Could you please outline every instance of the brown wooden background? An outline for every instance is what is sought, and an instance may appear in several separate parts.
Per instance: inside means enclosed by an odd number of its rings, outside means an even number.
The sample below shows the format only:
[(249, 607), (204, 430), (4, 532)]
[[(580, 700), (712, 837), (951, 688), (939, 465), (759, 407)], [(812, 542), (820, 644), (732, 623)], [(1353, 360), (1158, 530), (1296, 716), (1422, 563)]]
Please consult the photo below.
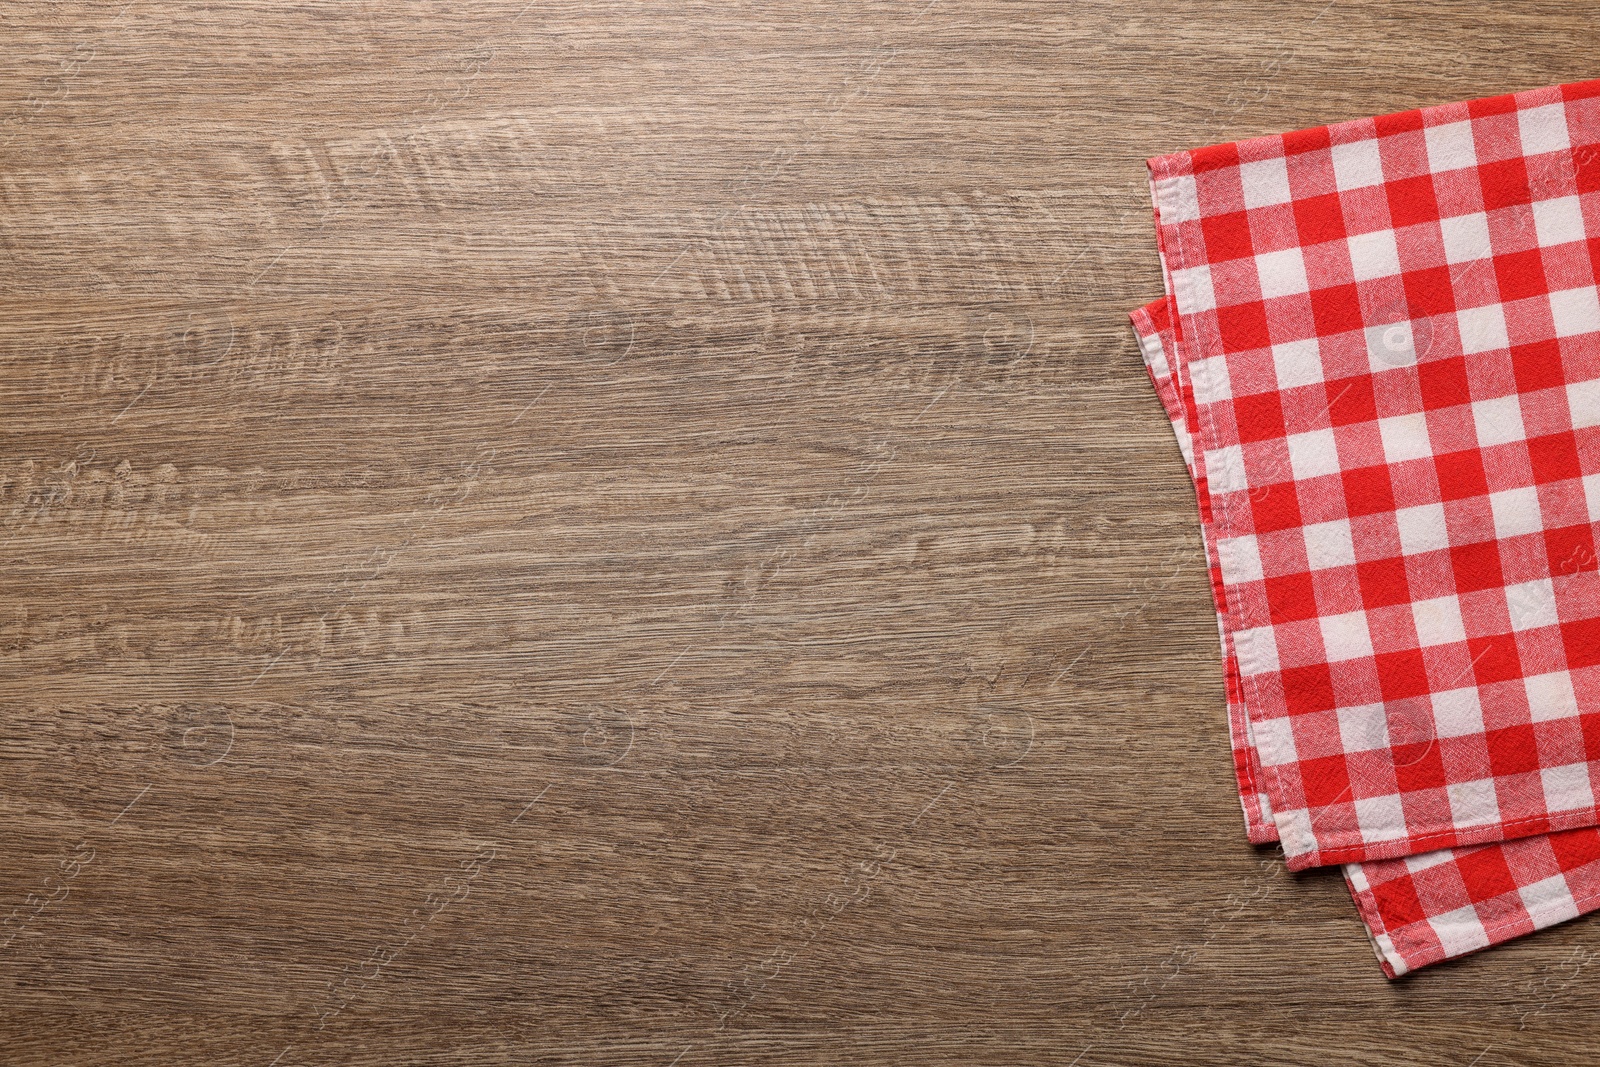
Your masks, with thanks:
[(1126, 326), (1126, 310), (1160, 293), (1142, 159), (1169, 150), (1595, 75), (1594, 5), (1341, 1), (1332, 5), (1001, 2), (159, 3), (9, 3), (0, 8), (0, 516), (0, 1061), (9, 1064), (640, 1064), (1553, 1064), (1585, 1061), (1600, 1038), (1598, 929), (1584, 921), (1396, 985), (1384, 982), (1337, 876), (1293, 877), (1245, 844), (1228, 764), (1216, 639), (1189, 485)]

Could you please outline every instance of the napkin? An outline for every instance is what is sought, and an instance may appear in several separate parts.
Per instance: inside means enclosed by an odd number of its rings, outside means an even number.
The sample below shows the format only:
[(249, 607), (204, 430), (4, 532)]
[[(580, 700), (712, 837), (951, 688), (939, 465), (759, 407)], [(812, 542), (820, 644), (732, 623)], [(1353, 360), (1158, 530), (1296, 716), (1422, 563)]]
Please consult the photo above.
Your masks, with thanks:
[[(1406, 858), (1344, 864), (1344, 875), (1385, 975), (1393, 979), (1428, 964), (1459, 956), (1565, 921), (1600, 906), (1600, 830), (1584, 828), (1482, 845), (1433, 851)], [(1204, 475), (1194, 464), (1183, 377), (1178, 368), (1166, 298), (1132, 312), (1135, 331), (1152, 381), (1172, 424), (1184, 461), (1195, 481), (1205, 545), (1218, 612), (1227, 685), (1227, 708), (1236, 774), (1249, 839), (1259, 844), (1278, 840), (1269, 803), (1259, 788), (1260, 768), (1240, 690), (1239, 670), (1227, 629), (1224, 592), (1211, 529), (1210, 498)]]
[(1253, 837), (1275, 830), (1290, 868), (1387, 860), (1595, 825), (1600, 739), (1600, 574), (1594, 539), (1600, 484), (1600, 82), (1588, 82), (1392, 115), (1159, 157), (1149, 163), (1178, 387), (1210, 543), (1228, 658), (1236, 740), (1244, 742), (1240, 781)]

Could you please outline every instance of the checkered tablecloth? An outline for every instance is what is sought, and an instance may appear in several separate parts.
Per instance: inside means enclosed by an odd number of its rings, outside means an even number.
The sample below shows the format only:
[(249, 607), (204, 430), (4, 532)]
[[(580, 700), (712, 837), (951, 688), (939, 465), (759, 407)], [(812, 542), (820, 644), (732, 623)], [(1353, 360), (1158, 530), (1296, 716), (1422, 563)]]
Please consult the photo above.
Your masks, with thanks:
[[(1584, 828), (1482, 845), (1440, 850), (1411, 857), (1344, 864), (1346, 880), (1385, 973), (1392, 979), (1431, 963), (1475, 951), (1567, 920), (1600, 906), (1600, 829)], [(1260, 768), (1239, 686), (1238, 667), (1227, 628), (1223, 588), (1212, 535), (1209, 492), (1202, 472), (1195, 468), (1182, 377), (1179, 373), (1165, 298), (1132, 313), (1140, 346), (1155, 387), (1171, 421), (1185, 463), (1194, 478), (1221, 633), (1230, 732), (1234, 762), (1249, 840), (1262, 845), (1279, 840), (1269, 803), (1259, 787)]]
[(1600, 503), (1600, 81), (1435, 108), (1161, 157), (1149, 164), (1168, 297), (1133, 314), (1147, 362), (1195, 477), (1221, 624), (1236, 767), (1251, 840), (1280, 839), (1291, 868), (1342, 862), (1386, 967), (1393, 974), (1570, 917), (1588, 906), (1600, 756), (1600, 583), (1593, 531)]

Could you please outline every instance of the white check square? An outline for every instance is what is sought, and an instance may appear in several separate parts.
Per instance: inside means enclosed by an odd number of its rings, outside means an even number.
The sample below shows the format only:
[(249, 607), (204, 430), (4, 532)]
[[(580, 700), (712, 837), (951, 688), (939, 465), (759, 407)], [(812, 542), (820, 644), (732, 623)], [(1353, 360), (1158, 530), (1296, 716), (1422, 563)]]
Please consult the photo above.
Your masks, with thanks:
[(1600, 379), (1569, 384), (1566, 389), (1574, 429), (1600, 426)]
[(1578, 196), (1569, 196), (1555, 199), (1533, 202), (1532, 207), (1538, 244), (1543, 248), (1585, 239), (1585, 230)]
[(1403, 806), (1399, 797), (1394, 795), (1383, 795), (1375, 797), (1354, 800), (1354, 806), (1362, 839), (1369, 843), (1400, 839), (1406, 837), (1408, 832), (1405, 820)]
[(1595, 802), (1590, 780), (1587, 763), (1577, 763), (1541, 769), (1541, 778), (1547, 810), (1551, 812), (1577, 810), (1592, 808)]
[(1500, 814), (1495, 786), (1493, 779), (1480, 779), (1448, 784), (1446, 788), (1455, 825), (1464, 827), (1482, 825), (1498, 821)]
[(1441, 504), (1426, 504), (1398, 510), (1395, 514), (1403, 555), (1416, 555), (1427, 552), (1440, 550), (1450, 547), (1444, 508)]
[(1518, 111), (1519, 132), (1524, 154), (1531, 155), (1568, 149), (1570, 144), (1565, 116), (1565, 106), (1559, 103)]
[(1391, 463), (1430, 458), (1433, 454), (1428, 432), (1427, 418), (1424, 412), (1410, 414), (1379, 419), (1378, 425), (1386, 459)]
[(1536, 722), (1570, 718), (1578, 714), (1577, 702), (1570, 675), (1566, 670), (1523, 678), (1524, 685), (1529, 705), (1531, 719)]
[(1383, 176), (1378, 142), (1372, 138), (1349, 143), (1332, 145), (1331, 158), (1334, 170), (1336, 187), (1342, 192), (1382, 184)]
[(1473, 402), (1471, 406), (1474, 424), (1479, 445), (1485, 448), (1525, 440), (1525, 431), (1518, 398), (1513, 395), (1494, 399)]
[(1491, 493), (1489, 497), (1496, 537), (1501, 539), (1530, 534), (1539, 533), (1543, 528), (1537, 490), (1531, 486)]
[(1266, 626), (1239, 631), (1235, 640), (1241, 672), (1246, 677), (1273, 673), (1279, 670), (1279, 662), (1273, 626)]
[(1173, 291), (1180, 311), (1189, 315), (1216, 309), (1216, 297), (1209, 263), (1171, 271)]
[(1424, 131), (1429, 166), (1430, 170), (1437, 173), (1474, 166), (1477, 162), (1471, 121), (1464, 120), (1443, 125), (1428, 127)]
[(1593, 286), (1551, 292), (1548, 296), (1557, 337), (1569, 337), (1600, 331), (1600, 295)]
[(1365, 612), (1358, 610), (1339, 615), (1321, 617), (1319, 622), (1327, 658), (1331, 663), (1369, 657), (1373, 654)]
[(1191, 381), (1197, 403), (1204, 404), (1216, 403), (1231, 398), (1231, 381), (1225, 356), (1219, 355), (1197, 360), (1190, 367)]
[(1355, 551), (1350, 523), (1345, 519), (1307, 525), (1301, 530), (1306, 546), (1309, 565), (1312, 570), (1322, 570), (1344, 566), (1354, 566), (1356, 562)]
[(1491, 246), (1486, 213), (1477, 213), (1452, 217), (1440, 220), (1446, 263), (1452, 265), (1475, 261), (1487, 257), (1490, 253)]
[(1535, 923), (1542, 925), (1563, 922), (1578, 916), (1579, 911), (1570, 886), (1565, 876), (1559, 873), (1519, 888), (1518, 892), (1523, 905)]
[(1448, 956), (1458, 956), (1486, 947), (1489, 943), (1488, 937), (1475, 908), (1470, 904), (1461, 908), (1428, 918), (1428, 923), (1438, 941)]
[(1198, 220), (1200, 216), (1196, 182), (1193, 176), (1184, 175), (1165, 178), (1157, 183), (1154, 194), (1159, 203), (1162, 217), (1175, 223)]
[(1385, 229), (1349, 237), (1347, 243), (1352, 262), (1353, 274), (1356, 280), (1363, 281), (1399, 275), (1401, 271), (1395, 234), (1393, 230)]
[(1349, 752), (1381, 750), (1389, 746), (1386, 708), (1381, 703), (1359, 707), (1338, 709), (1337, 714), (1342, 748)]
[(1271, 350), (1277, 383), (1280, 389), (1285, 389), (1314, 384), (1325, 381), (1325, 372), (1321, 362), (1318, 342), (1315, 338), (1285, 342), (1273, 345)]
[(1262, 766), (1271, 767), (1293, 764), (1300, 758), (1291, 722), (1282, 719), (1257, 725), (1253, 734)]
[(1291, 198), (1286, 162), (1282, 157), (1243, 163), (1239, 168), (1245, 206), (1251, 208), (1275, 205), (1289, 202)]
[(1458, 310), (1456, 316), (1463, 353), (1474, 354), (1508, 347), (1509, 343), (1503, 308), (1499, 303), (1485, 306)]
[(1302, 480), (1339, 473), (1341, 469), (1338, 454), (1335, 434), (1332, 429), (1325, 428), (1288, 436), (1286, 440), (1290, 455), (1291, 469), (1296, 480)]
[(1460, 737), (1483, 733), (1484, 723), (1477, 687), (1465, 687), (1432, 694), (1431, 699), (1435, 732), (1438, 737)]
[(1217, 542), (1217, 551), (1225, 583), (1235, 585), (1260, 581), (1263, 577), (1263, 567), (1257, 538), (1252, 535), (1222, 539)]
[(1506, 599), (1512, 630), (1518, 632), (1556, 625), (1560, 622), (1552, 582), (1549, 578), (1511, 585), (1506, 590)]
[(1307, 293), (1309, 289), (1303, 255), (1299, 248), (1292, 247), (1280, 251), (1260, 254), (1254, 257), (1261, 292), (1264, 299)]
[(1458, 598), (1452, 595), (1413, 603), (1412, 612), (1420, 647), (1429, 647), (1465, 641), (1466, 635)]
[(1209, 451), (1204, 454), (1205, 471), (1208, 482), (1214, 493), (1238, 492), (1246, 488), (1246, 483), (1243, 451), (1240, 446), (1234, 445)]

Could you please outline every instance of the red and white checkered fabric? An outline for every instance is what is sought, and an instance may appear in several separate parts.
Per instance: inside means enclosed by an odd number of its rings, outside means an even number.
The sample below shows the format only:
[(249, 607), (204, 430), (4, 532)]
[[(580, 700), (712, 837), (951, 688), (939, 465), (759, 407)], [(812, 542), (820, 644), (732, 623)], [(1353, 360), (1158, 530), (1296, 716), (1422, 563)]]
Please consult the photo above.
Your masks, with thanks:
[[(1345, 864), (1344, 874), (1385, 974), (1392, 979), (1423, 966), (1518, 937), (1600, 907), (1600, 829), (1584, 828), (1496, 843), (1435, 851), (1412, 857)], [(1203, 533), (1217, 603), (1227, 681), (1228, 715), (1237, 777), (1250, 840), (1261, 843), (1278, 840), (1268, 803), (1257, 787), (1260, 771), (1239, 689), (1239, 672), (1227, 628), (1223, 586), (1216, 560), (1208, 489), (1202, 472), (1195, 469), (1187, 412), (1192, 409), (1164, 298), (1134, 312), (1132, 318), (1152, 380), (1171, 421), (1185, 462), (1195, 479)]]
[(1488, 844), (1441, 850), (1404, 858), (1345, 864), (1344, 874), (1385, 973), (1391, 979), (1432, 963), (1457, 957), (1567, 921), (1600, 907), (1600, 830), (1589, 827)]
[(1160, 157), (1149, 168), (1192, 449), (1213, 540), (1224, 625), (1237, 669), (1229, 688), (1243, 712), (1235, 727), (1258, 758), (1240, 773), (1257, 835), (1272, 821), (1291, 868), (1397, 858), (1600, 822), (1600, 584), (1594, 532), (1600, 500), (1600, 81), (1405, 113)]

